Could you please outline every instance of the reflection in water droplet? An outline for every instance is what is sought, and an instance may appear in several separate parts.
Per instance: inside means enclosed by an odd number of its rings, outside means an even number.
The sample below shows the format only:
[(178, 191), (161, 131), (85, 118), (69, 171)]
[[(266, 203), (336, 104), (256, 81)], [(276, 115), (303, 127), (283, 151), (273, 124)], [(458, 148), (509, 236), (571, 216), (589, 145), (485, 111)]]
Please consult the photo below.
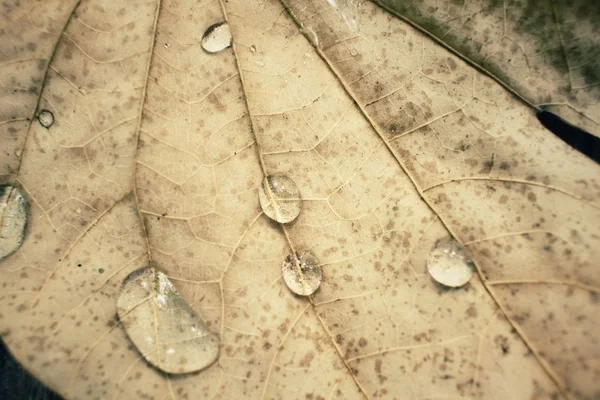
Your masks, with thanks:
[(326, 0), (333, 9), (335, 9), (341, 18), (346, 24), (349, 29), (354, 33), (359, 33), (359, 17), (360, 13), (359, 9), (361, 5), (358, 0)]
[(314, 255), (308, 251), (298, 251), (295, 256), (291, 254), (287, 256), (282, 265), (282, 273), (284, 281), (290, 290), (299, 295), (307, 296), (313, 294), (319, 287), (322, 281), (322, 270)]
[(138, 269), (129, 275), (123, 282), (117, 305), (117, 311), (121, 322), (130, 339), (148, 362), (166, 373), (187, 373), (197, 371), (211, 365), (218, 357), (220, 340), (218, 335), (209, 331), (206, 325), (177, 291), (167, 276), (153, 268), (148, 267)]
[(231, 30), (228, 24), (224, 22), (214, 24), (207, 28), (204, 34), (202, 39), (201, 44), (204, 50), (210, 53), (215, 53), (223, 50), (226, 48), (231, 46), (232, 38)]
[(297, 218), (300, 212), (302, 203), (300, 191), (294, 181), (286, 175), (269, 175), (264, 179), (259, 191), (259, 199), (261, 207), (265, 214), (272, 219), (280, 223), (288, 223)]
[(0, 260), (11, 254), (19, 248), (23, 242), (25, 229), (27, 221), (27, 203), (25, 199), (21, 194), (19, 190), (11, 186), (0, 186)]
[(38, 119), (40, 124), (45, 128), (49, 128), (53, 125), (54, 121), (54, 117), (53, 113), (48, 110), (42, 110), (38, 115)]
[(459, 287), (464, 285), (470, 281), (473, 273), (473, 269), (471, 265), (471, 261), (467, 253), (467, 250), (451, 238), (444, 238), (437, 241), (435, 246), (428, 255), (427, 262), (428, 272), (434, 280), (443, 285), (450, 287)]

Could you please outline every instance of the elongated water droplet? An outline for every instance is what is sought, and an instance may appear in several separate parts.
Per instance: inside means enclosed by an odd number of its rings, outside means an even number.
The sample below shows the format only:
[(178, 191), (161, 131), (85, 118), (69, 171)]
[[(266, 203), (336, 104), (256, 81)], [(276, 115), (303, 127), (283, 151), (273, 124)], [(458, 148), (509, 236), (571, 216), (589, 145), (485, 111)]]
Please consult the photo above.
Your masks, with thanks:
[(302, 203), (300, 191), (294, 181), (286, 175), (269, 175), (264, 179), (259, 192), (259, 199), (261, 207), (265, 214), (272, 219), (280, 223), (288, 223), (297, 218), (300, 212)]
[(19, 248), (23, 242), (25, 229), (27, 221), (27, 202), (18, 189), (11, 186), (0, 186), (0, 260), (11, 254)]
[(465, 248), (463, 247), (454, 240), (450, 238), (444, 238), (437, 241), (434, 247), (429, 254), (427, 261), (428, 272), (434, 280), (443, 285), (450, 287), (459, 287), (464, 285), (470, 281), (473, 273), (472, 263)]
[(307, 296), (313, 294), (319, 287), (322, 281), (322, 269), (315, 257), (310, 251), (297, 251), (296, 255), (290, 254), (287, 256), (282, 264), (282, 273), (284, 281), (290, 290), (299, 295)]
[(45, 128), (49, 128), (53, 125), (54, 121), (54, 116), (52, 112), (48, 110), (42, 110), (38, 115), (38, 119), (40, 124)]
[(152, 267), (145, 267), (132, 272), (123, 282), (117, 305), (118, 316), (131, 340), (146, 360), (154, 366), (167, 373), (187, 373), (200, 370), (212, 364), (218, 357), (220, 340), (218, 335), (209, 331), (206, 325), (177, 291), (166, 275)]
[(204, 34), (202, 39), (201, 44), (204, 50), (210, 53), (215, 53), (223, 50), (226, 48), (231, 46), (232, 38), (231, 31), (229, 25), (225, 22), (224, 22), (214, 24), (207, 28)]

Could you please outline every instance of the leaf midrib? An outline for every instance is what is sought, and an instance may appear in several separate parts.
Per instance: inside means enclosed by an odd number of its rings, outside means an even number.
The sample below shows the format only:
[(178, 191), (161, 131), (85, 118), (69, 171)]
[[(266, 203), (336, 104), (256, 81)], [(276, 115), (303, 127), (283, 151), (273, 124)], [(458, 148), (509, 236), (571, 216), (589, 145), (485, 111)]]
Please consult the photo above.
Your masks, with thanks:
[[(250, 109), (246, 92), (246, 86), (240, 61), (237, 52), (235, 42), (235, 37), (232, 40), (232, 49), (235, 59), (244, 99), (250, 122), (250, 127), (255, 141), (257, 153), (263, 175), (262, 183), (264, 182), (269, 174), (264, 161), (262, 147), (260, 141), (256, 132), (254, 118)], [(309, 303), (299, 315), (288, 331), (289, 333), (304, 313), (309, 305), (314, 314), (317, 318), (326, 334), (330, 339), (333, 347), (337, 355), (350, 375), (361, 394), (367, 399), (370, 399), (367, 393), (360, 383), (345, 359), (335, 340), (317, 311), (311, 294), (307, 298)], [(285, 335), (277, 348), (270, 364), (268, 373), (265, 380), (261, 397), (265, 398), (269, 382), (269, 376), (276, 357), (288, 334)], [(290, 250), (290, 253), (295, 257), (297, 253), (296, 249), (284, 224), (275, 221), (281, 229)], [(223, 0), (219, 0), (225, 21), (229, 23), (226, 9)], [(220, 324), (224, 324), (223, 320)]]

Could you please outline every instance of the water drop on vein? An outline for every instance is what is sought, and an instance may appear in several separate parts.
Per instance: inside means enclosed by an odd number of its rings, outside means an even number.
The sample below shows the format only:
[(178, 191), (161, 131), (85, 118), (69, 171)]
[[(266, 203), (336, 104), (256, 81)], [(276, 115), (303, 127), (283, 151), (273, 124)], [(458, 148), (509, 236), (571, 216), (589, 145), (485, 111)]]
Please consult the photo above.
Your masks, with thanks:
[(45, 128), (50, 128), (53, 124), (55, 120), (52, 112), (48, 110), (42, 110), (38, 115), (38, 120), (41, 126)]
[(289, 254), (282, 263), (282, 275), (286, 284), (291, 291), (299, 295), (306, 296), (312, 295), (319, 287), (322, 281), (322, 269), (315, 257), (310, 251), (299, 251), (294, 254)]
[(124, 279), (117, 303), (118, 316), (129, 338), (147, 361), (158, 369), (170, 374), (190, 373), (207, 367), (218, 359), (220, 340), (218, 335), (210, 331), (204, 322), (188, 304), (175, 288), (166, 275), (152, 267), (145, 267), (134, 271)]
[(0, 186), (0, 260), (15, 252), (22, 244), (24, 239), (24, 234), (27, 221), (27, 202), (18, 189), (12, 186)]
[(430, 252), (427, 259), (427, 266), (430, 276), (437, 282), (445, 286), (452, 287), (459, 287), (468, 283), (473, 275), (472, 263), (465, 248), (451, 238), (444, 238), (437, 241), (434, 247)]
[(259, 199), (262, 210), (268, 217), (280, 223), (288, 223), (297, 218), (300, 212), (302, 203), (300, 191), (294, 181), (286, 175), (269, 175), (264, 179), (259, 191)]
[(226, 22), (221, 22), (212, 25), (206, 29), (201, 41), (202, 48), (206, 51), (210, 53), (215, 53), (223, 50), (226, 48), (231, 46), (232, 38), (230, 27)]

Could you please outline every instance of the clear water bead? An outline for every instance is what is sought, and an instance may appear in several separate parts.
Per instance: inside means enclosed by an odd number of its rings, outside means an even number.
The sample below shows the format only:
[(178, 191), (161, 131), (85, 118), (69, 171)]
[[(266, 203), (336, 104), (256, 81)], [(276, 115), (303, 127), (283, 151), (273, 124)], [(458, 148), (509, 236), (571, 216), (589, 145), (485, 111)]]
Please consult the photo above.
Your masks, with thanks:
[(24, 239), (25, 230), (27, 222), (27, 202), (18, 189), (12, 186), (0, 186), (0, 260), (15, 252), (22, 244)]
[(226, 48), (231, 46), (232, 38), (231, 30), (229, 25), (225, 22), (221, 22), (212, 25), (206, 29), (201, 41), (202, 48), (206, 51), (210, 53), (215, 53), (223, 50)]
[(291, 254), (287, 256), (282, 264), (282, 275), (286, 284), (291, 291), (299, 295), (308, 296), (314, 293), (319, 287), (322, 281), (322, 269), (315, 257), (310, 251), (298, 251), (295, 255)]
[(165, 274), (152, 267), (145, 267), (137, 270), (128, 275), (123, 282), (117, 304), (118, 316), (128, 336), (145, 359), (151, 364), (163, 371), (172, 374), (190, 373), (207, 367), (218, 359), (220, 341), (219, 336), (211, 332), (203, 321), (178, 292)]
[(437, 241), (434, 247), (430, 252), (427, 259), (427, 266), (430, 276), (437, 282), (445, 286), (452, 287), (461, 287), (469, 282), (473, 274), (473, 268), (467, 250), (457, 242), (450, 238), (444, 238)]
[(55, 120), (52, 112), (48, 110), (42, 110), (38, 115), (38, 120), (40, 124), (41, 125), (45, 128), (50, 128), (53, 124)]
[(294, 181), (286, 175), (269, 175), (264, 179), (259, 191), (259, 199), (261, 207), (265, 214), (270, 218), (280, 223), (288, 223), (297, 218), (300, 212), (302, 203), (300, 191)]

